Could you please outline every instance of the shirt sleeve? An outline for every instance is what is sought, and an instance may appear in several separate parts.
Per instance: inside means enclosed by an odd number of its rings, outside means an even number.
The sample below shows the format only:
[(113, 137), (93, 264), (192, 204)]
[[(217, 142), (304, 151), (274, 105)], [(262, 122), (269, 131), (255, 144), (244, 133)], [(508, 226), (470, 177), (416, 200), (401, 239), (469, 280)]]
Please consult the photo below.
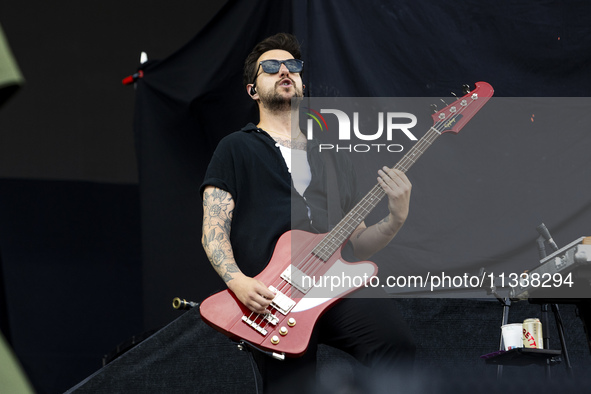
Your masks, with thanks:
[(203, 197), (203, 192), (206, 186), (214, 186), (230, 193), (234, 199), (237, 197), (237, 186), (235, 168), (235, 163), (236, 159), (235, 155), (241, 151), (235, 149), (234, 137), (230, 135), (221, 140), (214, 152), (211, 160), (209, 164), (203, 181), (200, 187), (200, 193)]

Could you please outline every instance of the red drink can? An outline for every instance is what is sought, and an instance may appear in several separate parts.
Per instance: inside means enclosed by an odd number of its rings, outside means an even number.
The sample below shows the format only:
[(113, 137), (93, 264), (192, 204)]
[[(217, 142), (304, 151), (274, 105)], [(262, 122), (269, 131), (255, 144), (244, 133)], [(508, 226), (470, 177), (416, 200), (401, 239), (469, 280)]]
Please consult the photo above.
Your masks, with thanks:
[(525, 348), (533, 348), (542, 349), (544, 348), (543, 343), (542, 325), (539, 319), (535, 318), (528, 318), (522, 323), (523, 329), (523, 343)]

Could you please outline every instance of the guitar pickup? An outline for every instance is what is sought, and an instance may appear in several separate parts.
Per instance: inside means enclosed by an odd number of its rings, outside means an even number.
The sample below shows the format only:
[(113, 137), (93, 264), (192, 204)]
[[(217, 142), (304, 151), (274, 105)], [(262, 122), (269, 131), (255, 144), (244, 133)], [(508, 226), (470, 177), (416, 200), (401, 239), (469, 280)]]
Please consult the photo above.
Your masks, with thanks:
[[(305, 294), (311, 289), (311, 285), (312, 281), (310, 277), (306, 276), (302, 271), (290, 264), (284, 272), (279, 276), (283, 279), (289, 283), (294, 287), (301, 292)], [(303, 278), (308, 277), (309, 286), (305, 286), (303, 283)]]
[(275, 295), (271, 303), (271, 305), (284, 315), (287, 315), (296, 304), (296, 302), (272, 286), (268, 287)]

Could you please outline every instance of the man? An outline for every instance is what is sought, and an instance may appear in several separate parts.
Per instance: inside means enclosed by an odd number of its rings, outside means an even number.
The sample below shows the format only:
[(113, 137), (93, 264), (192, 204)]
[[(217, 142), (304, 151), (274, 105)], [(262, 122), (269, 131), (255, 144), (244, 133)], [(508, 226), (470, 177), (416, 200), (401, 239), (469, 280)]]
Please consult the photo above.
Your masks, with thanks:
[[(296, 119), (292, 119), (291, 99), (303, 97), (304, 88), (301, 76), (303, 65), (297, 40), (291, 35), (281, 33), (260, 42), (245, 60), (244, 83), (248, 94), (258, 104), (260, 119), (256, 126), (251, 124), (223, 139), (214, 153), (201, 188), (203, 199), (203, 246), (213, 266), (228, 287), (247, 308), (257, 313), (264, 313), (275, 295), (265, 283), (253, 278), (266, 267), (279, 236), (293, 228), (319, 233), (328, 231), (326, 184), (326, 168), (315, 141), (308, 141), (301, 131)], [(343, 349), (368, 366), (390, 369), (407, 365), (414, 355), (414, 344), (392, 301), (385, 299), (346, 299), (339, 302), (318, 321), (309, 349), (303, 357), (278, 361), (267, 357), (259, 358), (258, 363), (268, 393), (297, 387), (294, 382), (302, 383), (302, 374), (312, 373), (315, 367), (316, 343), (321, 342)], [(369, 228), (362, 222), (350, 237), (349, 246), (357, 259), (366, 259), (389, 243), (400, 229), (408, 215), (411, 185), (404, 173), (385, 167), (378, 171), (378, 181), (388, 196), (388, 216)], [(342, 212), (346, 213), (359, 201), (351, 163), (341, 155), (333, 154), (333, 160), (340, 173), (352, 176), (339, 178), (339, 198)]]

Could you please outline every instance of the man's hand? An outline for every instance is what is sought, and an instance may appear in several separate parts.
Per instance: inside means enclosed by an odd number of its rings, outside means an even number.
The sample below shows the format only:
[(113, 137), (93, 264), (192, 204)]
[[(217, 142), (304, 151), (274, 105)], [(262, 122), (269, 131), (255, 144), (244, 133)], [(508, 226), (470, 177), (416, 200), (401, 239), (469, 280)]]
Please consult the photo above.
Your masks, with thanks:
[(388, 205), (389, 213), (384, 219), (368, 228), (363, 221), (351, 236), (350, 241), (353, 244), (355, 256), (361, 260), (366, 260), (375, 253), (385, 247), (394, 237), (398, 232), (408, 217), (411, 190), (412, 186), (405, 174), (401, 171), (384, 167), (378, 171), (378, 182), (385, 192), (388, 197)]
[(247, 308), (254, 312), (262, 314), (266, 313), (266, 309), (276, 295), (271, 291), (260, 281), (242, 274), (238, 274), (231, 280), (227, 284), (229, 288)]
[(412, 185), (409, 180), (403, 172), (399, 170), (384, 167), (378, 171), (378, 182), (388, 196), (388, 208), (393, 220), (389, 220), (388, 223), (392, 226), (392, 230), (397, 231), (401, 225), (405, 222), (409, 212), (410, 197)]

